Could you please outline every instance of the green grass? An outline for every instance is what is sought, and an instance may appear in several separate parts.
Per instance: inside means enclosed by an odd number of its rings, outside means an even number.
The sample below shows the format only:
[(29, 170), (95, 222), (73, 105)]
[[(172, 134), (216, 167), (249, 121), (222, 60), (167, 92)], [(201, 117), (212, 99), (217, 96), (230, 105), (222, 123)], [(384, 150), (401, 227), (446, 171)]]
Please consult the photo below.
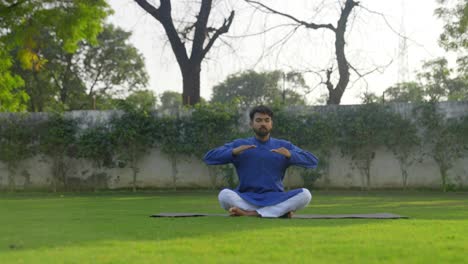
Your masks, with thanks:
[(321, 213), (326, 214), (387, 212), (409, 216), (411, 219), (388, 220), (366, 219), (343, 219), (325, 220), (244, 218), (240, 217), (150, 218), (150, 214), (161, 212), (194, 212), (221, 213), (215, 192), (143, 192), (135, 194), (124, 192), (106, 192), (94, 194), (61, 194), (34, 193), (0, 194), (0, 263), (278, 263), (468, 263), (468, 201), (466, 193), (408, 192), (385, 191), (379, 192), (335, 192), (315, 191), (312, 203), (299, 213)]

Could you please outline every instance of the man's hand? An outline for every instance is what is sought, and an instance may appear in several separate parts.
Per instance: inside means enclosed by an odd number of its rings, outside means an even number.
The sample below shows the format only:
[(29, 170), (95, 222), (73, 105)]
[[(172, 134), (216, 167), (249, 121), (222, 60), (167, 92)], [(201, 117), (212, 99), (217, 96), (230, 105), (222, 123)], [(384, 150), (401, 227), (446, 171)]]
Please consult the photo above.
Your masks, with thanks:
[(237, 147), (232, 150), (232, 154), (235, 156), (239, 155), (240, 154), (246, 150), (248, 149), (255, 148), (257, 147), (254, 145), (242, 145), (238, 147)]
[(282, 148), (272, 149), (271, 151), (282, 155), (289, 159), (291, 157), (291, 153), (290, 152), (287, 148), (281, 147)]

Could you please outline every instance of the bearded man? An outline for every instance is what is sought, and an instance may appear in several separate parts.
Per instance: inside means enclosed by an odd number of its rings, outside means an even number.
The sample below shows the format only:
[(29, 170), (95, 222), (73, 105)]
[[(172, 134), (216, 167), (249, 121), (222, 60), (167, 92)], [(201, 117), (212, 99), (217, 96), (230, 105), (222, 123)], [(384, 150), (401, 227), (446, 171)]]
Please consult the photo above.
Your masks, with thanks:
[(312, 196), (309, 190), (301, 188), (284, 192), (283, 180), (286, 170), (291, 164), (307, 168), (315, 168), (319, 160), (311, 153), (300, 148), (285, 140), (273, 138), (269, 135), (273, 127), (273, 111), (267, 107), (262, 105), (253, 108), (250, 112), (250, 124), (255, 136), (243, 139), (237, 139), (220, 147), (213, 149), (206, 153), (204, 160), (207, 165), (216, 165), (232, 163), (235, 167), (239, 180), (239, 184), (235, 190), (223, 189), (219, 194), (218, 198), (222, 208), (228, 211), (233, 216), (285, 217), (291, 217), (293, 212), (307, 206), (311, 200)]

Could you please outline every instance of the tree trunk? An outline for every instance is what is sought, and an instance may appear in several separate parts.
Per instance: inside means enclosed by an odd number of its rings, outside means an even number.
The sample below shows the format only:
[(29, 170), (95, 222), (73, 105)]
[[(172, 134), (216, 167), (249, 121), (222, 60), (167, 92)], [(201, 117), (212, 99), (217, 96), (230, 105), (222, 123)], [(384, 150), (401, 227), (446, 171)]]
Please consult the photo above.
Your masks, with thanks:
[(136, 192), (136, 184), (137, 172), (137, 168), (133, 167), (132, 168), (133, 176), (132, 191), (135, 192)]
[(177, 189), (177, 172), (178, 174), (177, 165), (177, 157), (175, 155), (171, 155), (172, 174), (173, 184), (174, 191), (178, 190)]
[(172, 9), (171, 0), (159, 0), (160, 4), (158, 8), (146, 0), (133, 0), (142, 8), (160, 22), (163, 26), (176, 59), (182, 72), (183, 82), (183, 105), (194, 105), (200, 101), (200, 75), (201, 63), (215, 42), (222, 34), (227, 33), (232, 23), (234, 16), (234, 11), (231, 11), (230, 15), (218, 28), (208, 27), (208, 22), (212, 7), (212, 0), (203, 0), (199, 1), (200, 5), (200, 9), (196, 17), (197, 19), (192, 26), (195, 30), (193, 36), (191, 52), (190, 57), (187, 52), (186, 43), (187, 39), (181, 39), (176, 27), (171, 13)]
[(201, 66), (201, 62), (196, 62), (187, 66), (183, 67), (182, 71), (183, 81), (183, 92), (182, 96), (184, 105), (194, 105), (200, 101), (200, 80)]
[(9, 186), (9, 190), (10, 192), (14, 192), (16, 190), (15, 175), (15, 169), (12, 167), (8, 165), (8, 172), (9, 174), (8, 178)]
[(72, 71), (72, 62), (73, 54), (66, 54), (66, 60), (67, 64), (65, 72), (63, 76), (62, 83), (62, 89), (60, 92), (60, 100), (63, 105), (65, 105), (68, 103), (69, 91), (70, 87), (71, 89)]

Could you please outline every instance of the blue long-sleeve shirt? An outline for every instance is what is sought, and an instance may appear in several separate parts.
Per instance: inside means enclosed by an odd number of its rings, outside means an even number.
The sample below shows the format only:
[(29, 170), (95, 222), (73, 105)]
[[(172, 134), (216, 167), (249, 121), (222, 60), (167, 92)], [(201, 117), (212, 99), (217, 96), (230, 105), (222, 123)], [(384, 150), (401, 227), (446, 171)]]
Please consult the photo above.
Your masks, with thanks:
[[(239, 139), (209, 151), (204, 158), (205, 163), (209, 165), (217, 165), (231, 163), (235, 166), (239, 179), (239, 185), (234, 191), (238, 193), (242, 198), (252, 204), (259, 206), (267, 206), (277, 204), (286, 200), (301, 192), (303, 188), (284, 192), (284, 187), (282, 182), (287, 168), (292, 165), (296, 165), (307, 168), (315, 168), (318, 163), (318, 159), (311, 153), (301, 149), (287, 141), (279, 139), (271, 138), (264, 142), (259, 140), (252, 136), (251, 138)], [(232, 149), (242, 145), (254, 145), (257, 147), (248, 149), (235, 157), (232, 153)], [(270, 151), (282, 147), (290, 151), (292, 157), (288, 158), (280, 154)]]

